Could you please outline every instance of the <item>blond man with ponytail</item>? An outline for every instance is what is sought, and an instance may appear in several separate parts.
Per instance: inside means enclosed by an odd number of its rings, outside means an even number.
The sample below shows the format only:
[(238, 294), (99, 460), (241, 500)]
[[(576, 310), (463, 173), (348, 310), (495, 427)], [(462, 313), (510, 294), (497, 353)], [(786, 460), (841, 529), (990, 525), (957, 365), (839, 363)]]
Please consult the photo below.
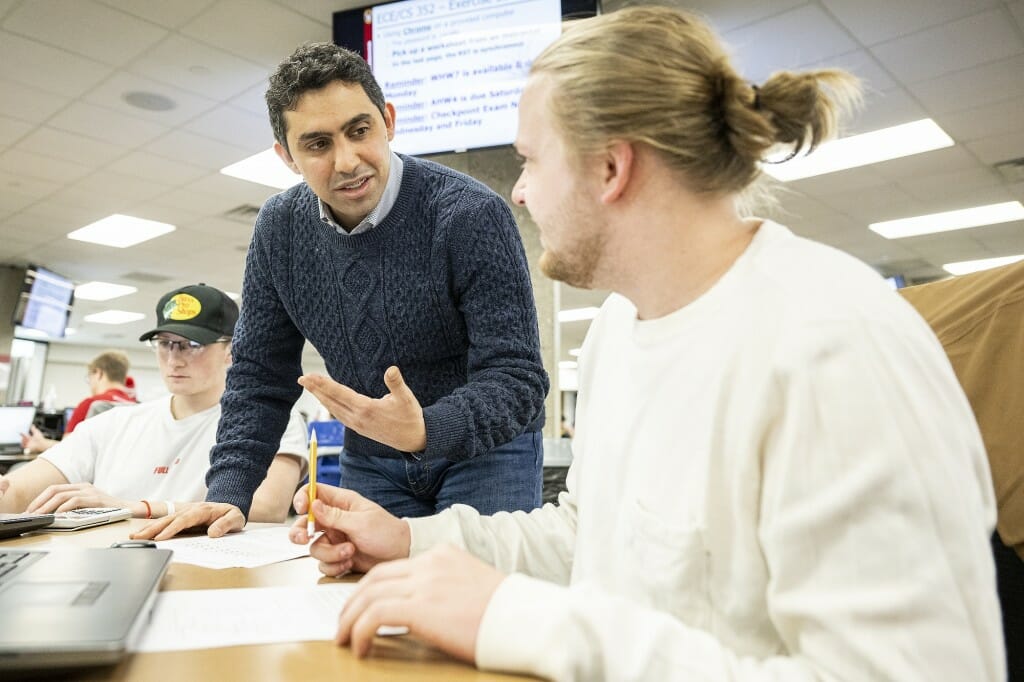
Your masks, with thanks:
[[(424, 519), (397, 519), (351, 492), (321, 489), (313, 511), (326, 533), (311, 546), (325, 574), (369, 571), (341, 614), (338, 641), (366, 656), (379, 624), (407, 625), (413, 633), (478, 666), (561, 680), (1001, 680), (1005, 675), (992, 560), (987, 541), (996, 515), (984, 450), (966, 398), (930, 328), (864, 264), (767, 220), (743, 217), (737, 207), (770, 151), (812, 152), (857, 100), (856, 80), (839, 70), (777, 74), (754, 87), (733, 70), (718, 40), (699, 19), (672, 9), (641, 6), (577, 23), (535, 60), (521, 100), (517, 148), (524, 166), (511, 198), (528, 209), (541, 230), (543, 271), (572, 285), (613, 290), (592, 326), (581, 354), (574, 462), (558, 506), (486, 517), (462, 505)], [(306, 542), (304, 519), (291, 530), (294, 541)], [(294, 503), (305, 513), (305, 492)]]

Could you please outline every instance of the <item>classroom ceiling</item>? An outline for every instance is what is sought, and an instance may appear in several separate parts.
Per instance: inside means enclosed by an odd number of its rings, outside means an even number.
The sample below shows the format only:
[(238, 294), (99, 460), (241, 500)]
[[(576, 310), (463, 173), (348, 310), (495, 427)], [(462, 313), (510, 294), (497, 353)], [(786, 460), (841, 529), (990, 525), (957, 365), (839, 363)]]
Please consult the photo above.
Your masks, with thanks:
[[(367, 4), (357, 0), (0, 0), (0, 264), (39, 263), (81, 282), (97, 280), (138, 286), (138, 293), (108, 302), (77, 301), (70, 324), (78, 331), (67, 342), (133, 347), (139, 334), (153, 324), (153, 302), (170, 287), (199, 280), (238, 292), (253, 216), (232, 217), (238, 207), (258, 206), (276, 190), (220, 175), (219, 168), (267, 148), (273, 142), (262, 98), (268, 72), (300, 42), (330, 39), (331, 11)], [(1024, 175), (1000, 174), (997, 163), (1024, 157), (1024, 0), (690, 0), (683, 4), (706, 15), (730, 44), (742, 73), (756, 84), (777, 69), (832, 65), (848, 68), (867, 81), (867, 106), (850, 131), (861, 132), (931, 116), (957, 143), (951, 148), (786, 184), (779, 208), (771, 213), (801, 233), (847, 251), (884, 272), (922, 281), (940, 276), (945, 262), (1024, 253), (1024, 221), (892, 241), (868, 231), (869, 222), (1024, 198)], [(125, 250), (68, 240), (66, 233), (113, 213), (124, 213), (177, 225), (177, 231)], [(117, 327), (82, 322), (82, 316), (112, 307), (147, 313), (147, 320)], [(153, 93), (173, 100), (174, 108), (156, 112), (128, 104), (126, 93)], [(600, 304), (604, 294), (562, 287), (561, 308)], [(562, 359), (581, 342), (587, 322), (562, 324)], [(605, 1), (606, 12), (620, 4)]]

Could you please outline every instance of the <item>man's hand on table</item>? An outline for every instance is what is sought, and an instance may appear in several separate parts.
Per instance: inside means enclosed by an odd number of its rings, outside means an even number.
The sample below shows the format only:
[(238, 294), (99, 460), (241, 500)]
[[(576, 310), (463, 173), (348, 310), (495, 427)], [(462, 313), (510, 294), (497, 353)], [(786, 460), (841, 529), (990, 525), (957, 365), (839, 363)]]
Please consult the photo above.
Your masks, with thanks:
[(357, 656), (364, 658), (369, 652), (378, 628), (382, 626), (405, 626), (413, 634), (461, 660), (474, 663), (477, 636), (487, 605), (506, 575), (465, 551), (448, 545), (442, 545), (411, 559), (398, 560), (380, 564), (369, 571), (359, 583), (356, 590), (348, 599), (341, 613), (336, 641), (340, 645), (349, 645)]
[(246, 520), (240, 509), (233, 505), (225, 503), (199, 502), (181, 505), (175, 513), (156, 519), (129, 537), (133, 539), (152, 539), (160, 541), (169, 539), (189, 529), (197, 527), (206, 527), (208, 536), (212, 538), (221, 537), (230, 532), (240, 531), (245, 525)]

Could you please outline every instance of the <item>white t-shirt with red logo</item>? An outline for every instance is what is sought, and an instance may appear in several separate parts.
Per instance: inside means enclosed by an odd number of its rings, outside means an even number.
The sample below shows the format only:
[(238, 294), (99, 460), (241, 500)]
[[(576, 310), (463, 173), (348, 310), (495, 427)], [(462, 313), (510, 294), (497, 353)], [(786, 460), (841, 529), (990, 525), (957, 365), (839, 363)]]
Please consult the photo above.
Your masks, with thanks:
[[(39, 456), (54, 464), (70, 483), (92, 482), (96, 487), (114, 497), (125, 499), (162, 499), (184, 502), (204, 500), (207, 492), (205, 478), (209, 463), (209, 453), (216, 441), (216, 431), (221, 412), (220, 404), (183, 419), (173, 419), (170, 405), (171, 395), (164, 398), (136, 405), (118, 407), (84, 421), (70, 435)], [(308, 464), (306, 431), (301, 417), (293, 409), (278, 452), (299, 458), (303, 477)]]

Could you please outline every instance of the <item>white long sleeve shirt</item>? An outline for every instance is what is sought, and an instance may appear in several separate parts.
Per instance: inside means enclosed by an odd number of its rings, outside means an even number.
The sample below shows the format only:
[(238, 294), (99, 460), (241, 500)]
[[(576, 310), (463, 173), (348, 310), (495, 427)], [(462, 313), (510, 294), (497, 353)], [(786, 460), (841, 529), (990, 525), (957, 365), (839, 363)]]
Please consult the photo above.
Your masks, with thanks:
[(924, 322), (867, 267), (836, 250), (793, 236), (785, 227), (765, 221), (746, 252), (714, 287), (694, 303), (657, 320), (640, 321), (628, 300), (612, 295), (593, 324), (581, 355), (574, 459), (559, 506), (484, 518), (463, 505), (431, 518), (410, 520), (414, 553), (447, 540), (511, 573), (489, 602), (478, 636), (476, 660), (484, 668), (524, 672), (559, 680), (867, 680), (985, 681), (1005, 678), (1001, 628), (989, 541), (996, 512), (985, 453), (969, 405), (937, 340)]

